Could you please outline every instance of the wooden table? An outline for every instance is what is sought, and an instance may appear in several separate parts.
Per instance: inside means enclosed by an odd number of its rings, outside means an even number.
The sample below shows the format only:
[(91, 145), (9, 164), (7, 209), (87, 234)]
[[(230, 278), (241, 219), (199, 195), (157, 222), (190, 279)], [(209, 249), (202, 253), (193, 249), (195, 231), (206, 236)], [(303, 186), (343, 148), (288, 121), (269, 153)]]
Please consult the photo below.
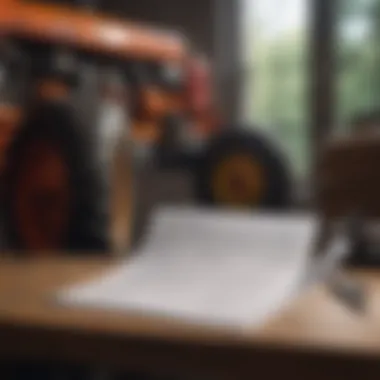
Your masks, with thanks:
[(367, 284), (370, 300), (367, 314), (360, 316), (351, 314), (344, 306), (336, 302), (322, 286), (310, 290), (258, 330), (233, 331), (213, 329), (185, 324), (172, 320), (106, 311), (64, 308), (53, 300), (54, 291), (63, 286), (94, 277), (117, 264), (113, 261), (99, 259), (19, 260), (0, 260), (0, 359), (24, 358), (40, 360), (56, 360), (70, 363), (103, 365), (112, 368), (143, 371), (161, 374), (185, 374), (204, 375), (222, 379), (256, 378), (269, 379), (281, 376), (305, 379), (380, 378), (380, 277), (374, 272), (364, 272), (356, 274)]

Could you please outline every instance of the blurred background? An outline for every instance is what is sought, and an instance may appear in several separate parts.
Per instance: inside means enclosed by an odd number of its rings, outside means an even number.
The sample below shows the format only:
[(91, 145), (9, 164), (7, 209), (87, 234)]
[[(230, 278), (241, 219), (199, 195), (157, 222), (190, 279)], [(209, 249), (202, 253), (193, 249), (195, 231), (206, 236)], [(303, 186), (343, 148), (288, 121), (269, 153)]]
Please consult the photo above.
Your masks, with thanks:
[[(186, 67), (183, 74), (185, 82), (197, 82), (207, 101), (190, 118), (188, 113), (174, 124), (173, 140), (185, 130), (185, 145), (193, 144), (194, 136), (186, 138), (192, 128), (184, 125), (202, 123), (214, 130), (211, 134), (218, 135), (220, 130), (237, 130), (241, 124), (254, 134), (259, 131), (270, 136), (270, 144), (276, 143), (285, 154), (282, 159), (277, 148), (268, 147), (269, 155), (263, 160), (254, 145), (261, 144), (261, 137), (239, 138), (237, 151), (246, 151), (249, 144), (251, 167), (244, 173), (247, 189), (252, 192), (242, 201), (236, 191), (229, 199), (217, 199), (217, 193), (205, 195), (217, 181), (214, 177), (218, 165), (199, 176), (199, 167), (211, 161), (212, 149), (206, 149), (208, 157), (200, 164), (198, 153), (190, 158), (195, 169), (187, 170), (183, 163), (185, 155), (171, 157), (171, 164), (181, 161), (181, 165), (170, 165), (170, 170), (154, 164), (159, 160), (154, 156), (150, 163), (145, 160), (136, 170), (136, 218), (142, 226), (153, 205), (163, 202), (196, 203), (205, 201), (218, 204), (241, 203), (250, 207), (262, 206), (277, 209), (284, 206), (308, 206), (313, 195), (312, 186), (316, 159), (326, 139), (332, 134), (350, 132), (354, 120), (378, 111), (380, 92), (380, 48), (378, 42), (380, 35), (380, 0), (196, 0), (191, 2), (175, 0), (24, 0), (28, 4), (62, 5), (92, 13), (97, 12), (149, 26), (163, 28), (186, 39), (182, 46), (186, 51), (187, 59), (203, 57), (210, 63), (207, 73), (196, 80), (190, 78), (193, 69)], [(265, 173), (260, 180), (266, 188), (258, 199), (252, 201), (261, 177), (254, 167), (256, 158)], [(227, 173), (224, 183), (219, 188), (226, 193), (234, 178)], [(155, 121), (156, 131), (163, 130), (166, 120), (159, 117)], [(221, 167), (224, 156), (231, 147), (218, 148)], [(203, 186), (201, 196), (194, 192), (194, 173), (198, 188)], [(289, 167), (275, 168), (281, 160), (287, 161)], [(60, 43), (49, 54), (59, 56)], [(140, 96), (146, 82), (130, 98)], [(181, 97), (189, 91), (186, 86), (177, 92)], [(105, 77), (100, 69), (97, 75), (101, 82)], [(142, 115), (132, 114), (133, 124)], [(207, 142), (209, 135), (207, 130), (202, 139)], [(147, 102), (144, 117), (150, 113)], [(76, 68), (80, 75), (85, 76), (84, 71)], [(211, 94), (206, 90), (211, 82)]]
[[(332, 103), (320, 110), (329, 114), (318, 115), (318, 119), (325, 119), (331, 126), (318, 126), (322, 129), (333, 127), (346, 130), (355, 115), (374, 109), (379, 104), (380, 90), (380, 47), (378, 42), (380, 35), (380, 0), (256, 0), (184, 1), (168, 0), (112, 1), (88, 0), (87, 4), (128, 19), (145, 21), (174, 29), (184, 34), (196, 48), (206, 54), (212, 62), (215, 81), (215, 94), (228, 118), (254, 123), (270, 130), (283, 141), (296, 171), (300, 176), (306, 176), (310, 167), (310, 149), (319, 133), (311, 131), (316, 124), (313, 113), (321, 100), (317, 98), (316, 90)], [(70, 0), (44, 0), (48, 2), (70, 3)], [(313, 83), (321, 78), (323, 83), (316, 89)]]
[(117, 0), (44, 0), (44, 2), (85, 6), (132, 20), (139, 20), (173, 29), (184, 34), (194, 47), (209, 58), (213, 68), (214, 94), (227, 120), (238, 120), (265, 128), (281, 140), (291, 160), (291, 164), (299, 178), (305, 178), (309, 175), (313, 149), (330, 129), (348, 131), (351, 120), (357, 115), (375, 109), (379, 103), (380, 91), (380, 48), (378, 41), (380, 34), (380, 0), (374, 0), (205, 0), (187, 1), (165, 0), (131, 0), (127, 1)]

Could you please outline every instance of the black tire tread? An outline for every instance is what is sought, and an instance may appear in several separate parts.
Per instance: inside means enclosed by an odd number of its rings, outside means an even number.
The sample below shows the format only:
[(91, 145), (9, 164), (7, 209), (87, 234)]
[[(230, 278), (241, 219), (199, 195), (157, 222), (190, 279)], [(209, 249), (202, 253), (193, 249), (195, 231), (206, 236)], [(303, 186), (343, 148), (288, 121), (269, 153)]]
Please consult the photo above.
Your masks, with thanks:
[(108, 237), (107, 186), (108, 180), (97, 168), (99, 164), (92, 140), (86, 133), (89, 129), (85, 129), (75, 117), (70, 107), (63, 103), (49, 103), (35, 111), (25, 122), (10, 149), (7, 159), (7, 166), (4, 177), (4, 204), (6, 236), (9, 245), (13, 248), (24, 249), (12, 213), (12, 198), (14, 182), (22, 155), (23, 149), (34, 139), (48, 139), (60, 149), (69, 168), (71, 190), (74, 195), (74, 202), (70, 211), (70, 220), (68, 233), (62, 248), (72, 252), (76, 250), (104, 250), (109, 246)]

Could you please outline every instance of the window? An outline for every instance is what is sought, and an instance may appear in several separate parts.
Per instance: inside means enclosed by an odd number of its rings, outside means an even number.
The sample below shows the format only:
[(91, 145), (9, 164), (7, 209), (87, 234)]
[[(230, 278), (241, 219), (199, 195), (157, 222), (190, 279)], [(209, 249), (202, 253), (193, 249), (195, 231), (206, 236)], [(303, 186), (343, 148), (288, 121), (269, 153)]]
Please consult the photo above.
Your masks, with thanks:
[(358, 115), (379, 109), (380, 99), (380, 0), (339, 0), (338, 7), (337, 32), (338, 36), (337, 57), (337, 95), (336, 114), (337, 124), (342, 128), (347, 130), (351, 120)]
[(307, 65), (308, 17), (307, 0), (242, 0), (243, 4), (243, 38), (245, 77), (244, 100), (243, 111), (246, 121), (257, 124), (271, 131), (283, 145), (297, 173), (302, 174), (306, 172), (308, 159), (307, 100)]

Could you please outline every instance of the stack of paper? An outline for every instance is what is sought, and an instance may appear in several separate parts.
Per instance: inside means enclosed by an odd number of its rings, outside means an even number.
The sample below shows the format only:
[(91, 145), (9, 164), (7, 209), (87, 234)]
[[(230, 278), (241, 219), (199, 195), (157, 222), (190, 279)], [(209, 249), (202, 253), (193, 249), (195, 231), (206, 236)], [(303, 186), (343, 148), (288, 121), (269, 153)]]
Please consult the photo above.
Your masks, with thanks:
[(131, 260), (94, 281), (66, 289), (58, 295), (60, 300), (67, 304), (156, 314), (180, 318), (197, 323), (225, 324), (237, 326), (255, 325), (261, 322), (272, 313), (288, 302), (298, 288), (305, 269), (315, 233), (316, 223), (315, 217), (307, 215), (283, 216), (267, 214), (256, 214), (214, 212), (199, 210), (167, 208), (158, 211), (153, 218), (150, 230), (142, 247)]

